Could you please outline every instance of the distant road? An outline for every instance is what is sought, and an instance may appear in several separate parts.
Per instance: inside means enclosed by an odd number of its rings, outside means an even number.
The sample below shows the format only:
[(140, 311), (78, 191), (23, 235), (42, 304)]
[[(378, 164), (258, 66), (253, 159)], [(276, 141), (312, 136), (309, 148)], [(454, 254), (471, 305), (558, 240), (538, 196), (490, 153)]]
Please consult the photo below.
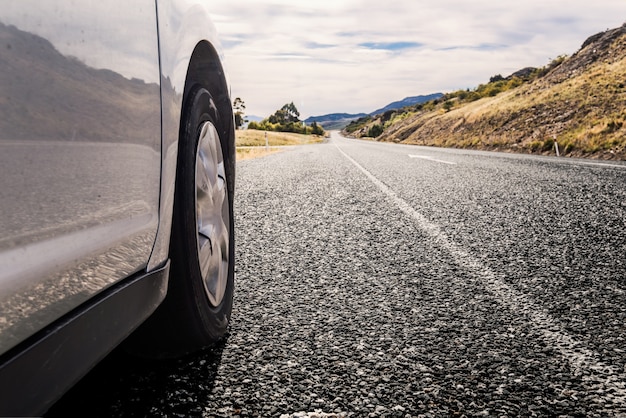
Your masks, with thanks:
[[(165, 367), (128, 365), (108, 376), (111, 392), (95, 403), (105, 415), (131, 411), (152, 416), (203, 413), (207, 416), (293, 416), (297, 412), (321, 411), (331, 416), (414, 416), (427, 413), (438, 416), (626, 416), (626, 164), (396, 145), (344, 139), (334, 133), (328, 143), (298, 147), (238, 165), (236, 218), (237, 238), (237, 286), (231, 334), (226, 342), (214, 350)], [(91, 380), (101, 384), (103, 371)]]

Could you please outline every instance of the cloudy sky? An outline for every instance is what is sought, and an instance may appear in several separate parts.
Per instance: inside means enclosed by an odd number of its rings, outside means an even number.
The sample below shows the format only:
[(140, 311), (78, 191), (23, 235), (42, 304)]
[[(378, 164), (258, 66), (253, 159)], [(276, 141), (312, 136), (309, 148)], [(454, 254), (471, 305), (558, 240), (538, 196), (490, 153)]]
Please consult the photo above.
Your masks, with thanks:
[(404, 97), (476, 87), (497, 73), (506, 76), (523, 67), (545, 65), (561, 54), (573, 55), (588, 36), (626, 23), (626, 0), (618, 0), (380, 0), (207, 0), (223, 45), (233, 96), (244, 100), (247, 115), (267, 116), (286, 103), (293, 101), (303, 117), (340, 112), (367, 113)]

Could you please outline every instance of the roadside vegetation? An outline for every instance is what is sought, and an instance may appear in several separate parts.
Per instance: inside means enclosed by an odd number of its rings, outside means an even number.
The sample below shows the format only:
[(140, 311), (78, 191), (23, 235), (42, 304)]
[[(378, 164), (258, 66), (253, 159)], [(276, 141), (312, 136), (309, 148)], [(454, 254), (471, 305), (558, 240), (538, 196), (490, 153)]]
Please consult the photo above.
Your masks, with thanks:
[(472, 89), (454, 91), (426, 103), (359, 119), (350, 123), (344, 130), (346, 135), (374, 140), (447, 147), (485, 149), (531, 153), (566, 155), (571, 156), (626, 160), (626, 26), (600, 33), (588, 38), (572, 57), (561, 55), (542, 68), (525, 68), (507, 77), (496, 75), (490, 78), (489, 82)]
[(286, 104), (269, 117), (260, 122), (249, 122), (246, 129), (243, 129), (243, 125), (248, 122), (245, 116), (245, 104), (241, 98), (236, 98), (233, 103), (233, 108), (236, 131), (236, 157), (238, 161), (260, 157), (278, 152), (285, 146), (302, 145), (323, 142), (327, 134), (321, 126), (314, 121), (309, 127), (299, 119), (300, 114), (293, 102)]
[(353, 133), (367, 127), (362, 136), (373, 138), (380, 136), (386, 128), (405, 119), (412, 114), (419, 112), (428, 112), (442, 109), (447, 112), (458, 106), (489, 97), (493, 97), (503, 92), (513, 89), (542, 77), (565, 60), (568, 56), (562, 55), (552, 61), (549, 65), (539, 68), (525, 68), (505, 78), (499, 74), (492, 76), (489, 82), (473, 89), (459, 90), (445, 94), (440, 98), (397, 110), (390, 110), (374, 117), (369, 115), (350, 122), (343, 130), (348, 133)]
[(301, 134), (286, 132), (262, 131), (248, 128), (244, 130), (236, 130), (236, 143), (237, 161), (261, 157), (284, 150), (280, 147), (311, 144), (323, 142), (325, 138), (324, 136), (307, 134)]
[(264, 131), (287, 132), (316, 135), (324, 136), (325, 132), (321, 125), (314, 122), (309, 126), (299, 119), (300, 114), (293, 102), (285, 104), (272, 115), (260, 122), (250, 122), (248, 125), (248, 129), (260, 130)]

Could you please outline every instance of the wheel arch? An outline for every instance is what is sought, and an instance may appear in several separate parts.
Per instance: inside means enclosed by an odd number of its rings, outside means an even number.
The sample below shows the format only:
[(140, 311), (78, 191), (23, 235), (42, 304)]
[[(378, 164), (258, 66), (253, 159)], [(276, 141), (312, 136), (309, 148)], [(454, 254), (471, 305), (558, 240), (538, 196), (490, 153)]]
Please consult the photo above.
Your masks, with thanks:
[[(167, 229), (160, 229), (162, 239), (167, 235), (167, 257), (172, 263), (171, 272), (168, 276), (168, 291), (166, 297), (151, 316), (125, 341), (125, 348), (132, 353), (150, 358), (174, 358), (207, 346), (222, 337), (230, 321), (234, 283), (234, 226), (233, 205), (235, 158), (234, 121), (226, 79), (216, 49), (205, 40), (197, 43), (189, 59), (181, 94), (175, 94), (175, 103), (170, 103), (169, 123), (164, 121), (165, 130), (173, 137), (172, 129), (177, 128), (176, 138), (169, 147), (176, 150), (175, 155), (173, 185), (161, 184), (171, 190), (172, 214), (167, 214), (159, 226), (166, 225)], [(196, 219), (185, 211), (186, 203), (191, 202), (188, 185), (196, 186), (189, 176), (190, 166), (195, 179), (195, 165), (187, 157), (197, 158), (198, 124), (206, 114), (210, 114), (210, 119), (217, 130), (223, 153), (229, 203), (228, 280), (230, 291), (213, 311), (209, 312), (200, 308), (208, 306), (199, 304), (196, 278), (191, 267), (186, 263), (190, 260), (197, 265), (198, 261), (189, 255), (189, 249), (197, 245), (197, 229)], [(194, 244), (189, 246), (189, 222), (194, 225)], [(162, 94), (167, 106), (168, 95)], [(220, 320), (215, 320), (211, 315), (219, 316)], [(196, 326), (202, 322), (202, 331)], [(207, 90), (210, 96), (208, 101)]]
[(162, 166), (159, 226), (152, 254), (146, 270), (151, 271), (164, 264), (168, 258), (168, 254), (171, 232), (176, 171), (182, 110), (188, 93), (193, 86), (198, 84), (210, 92), (216, 104), (220, 120), (220, 135), (227, 165), (229, 199), (233, 199), (235, 186), (235, 132), (229, 80), (224, 65), (225, 58), (214, 26), (205, 5), (194, 0), (174, 0), (164, 1), (156, 0), (161, 77), (162, 147)]
[(194, 49), (187, 73), (183, 97), (183, 104), (187, 98), (189, 91), (196, 85), (206, 88), (210, 93), (215, 102), (220, 120), (219, 132), (227, 164), (228, 176), (228, 186), (229, 196), (234, 195), (235, 151), (235, 133), (232, 104), (225, 73), (216, 50), (207, 40), (198, 43)]

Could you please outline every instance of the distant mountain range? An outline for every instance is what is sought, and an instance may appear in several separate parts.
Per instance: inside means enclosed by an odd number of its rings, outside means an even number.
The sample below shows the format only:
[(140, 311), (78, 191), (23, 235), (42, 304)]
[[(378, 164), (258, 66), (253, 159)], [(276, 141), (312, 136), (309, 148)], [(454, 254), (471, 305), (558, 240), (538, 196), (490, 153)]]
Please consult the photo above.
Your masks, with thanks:
[(259, 116), (251, 115), (246, 115), (245, 118), (250, 122), (254, 121), (255, 122), (259, 122), (266, 118), (264, 118)]
[(441, 92), (428, 95), (422, 95), (410, 97), (407, 97), (399, 101), (393, 102), (384, 107), (377, 110), (368, 114), (372, 116), (380, 114), (385, 112), (389, 110), (396, 110), (405, 107), (427, 102), (433, 100), (437, 99), (443, 96)]
[(335, 113), (321, 116), (315, 116), (307, 118), (305, 121), (307, 123), (330, 121), (340, 121), (346, 119), (350, 119), (363, 117), (368, 115), (364, 113), (355, 114), (341, 113)]
[(325, 130), (341, 129), (343, 128), (352, 121), (369, 115), (372, 116), (380, 114), (390, 110), (396, 110), (408, 106), (410, 106), (422, 103), (442, 97), (443, 93), (435, 93), (428, 95), (423, 95), (408, 97), (398, 101), (393, 102), (381, 108), (369, 113), (347, 114), (349, 113), (336, 113), (319, 116), (313, 116), (306, 119), (305, 123), (310, 124), (314, 122), (319, 123)]
[(315, 122), (322, 126), (325, 130), (338, 130), (342, 129), (349, 123), (354, 120), (358, 119), (368, 115), (364, 113), (355, 114), (341, 113), (335, 113), (326, 115), (309, 117), (304, 122), (309, 125)]

